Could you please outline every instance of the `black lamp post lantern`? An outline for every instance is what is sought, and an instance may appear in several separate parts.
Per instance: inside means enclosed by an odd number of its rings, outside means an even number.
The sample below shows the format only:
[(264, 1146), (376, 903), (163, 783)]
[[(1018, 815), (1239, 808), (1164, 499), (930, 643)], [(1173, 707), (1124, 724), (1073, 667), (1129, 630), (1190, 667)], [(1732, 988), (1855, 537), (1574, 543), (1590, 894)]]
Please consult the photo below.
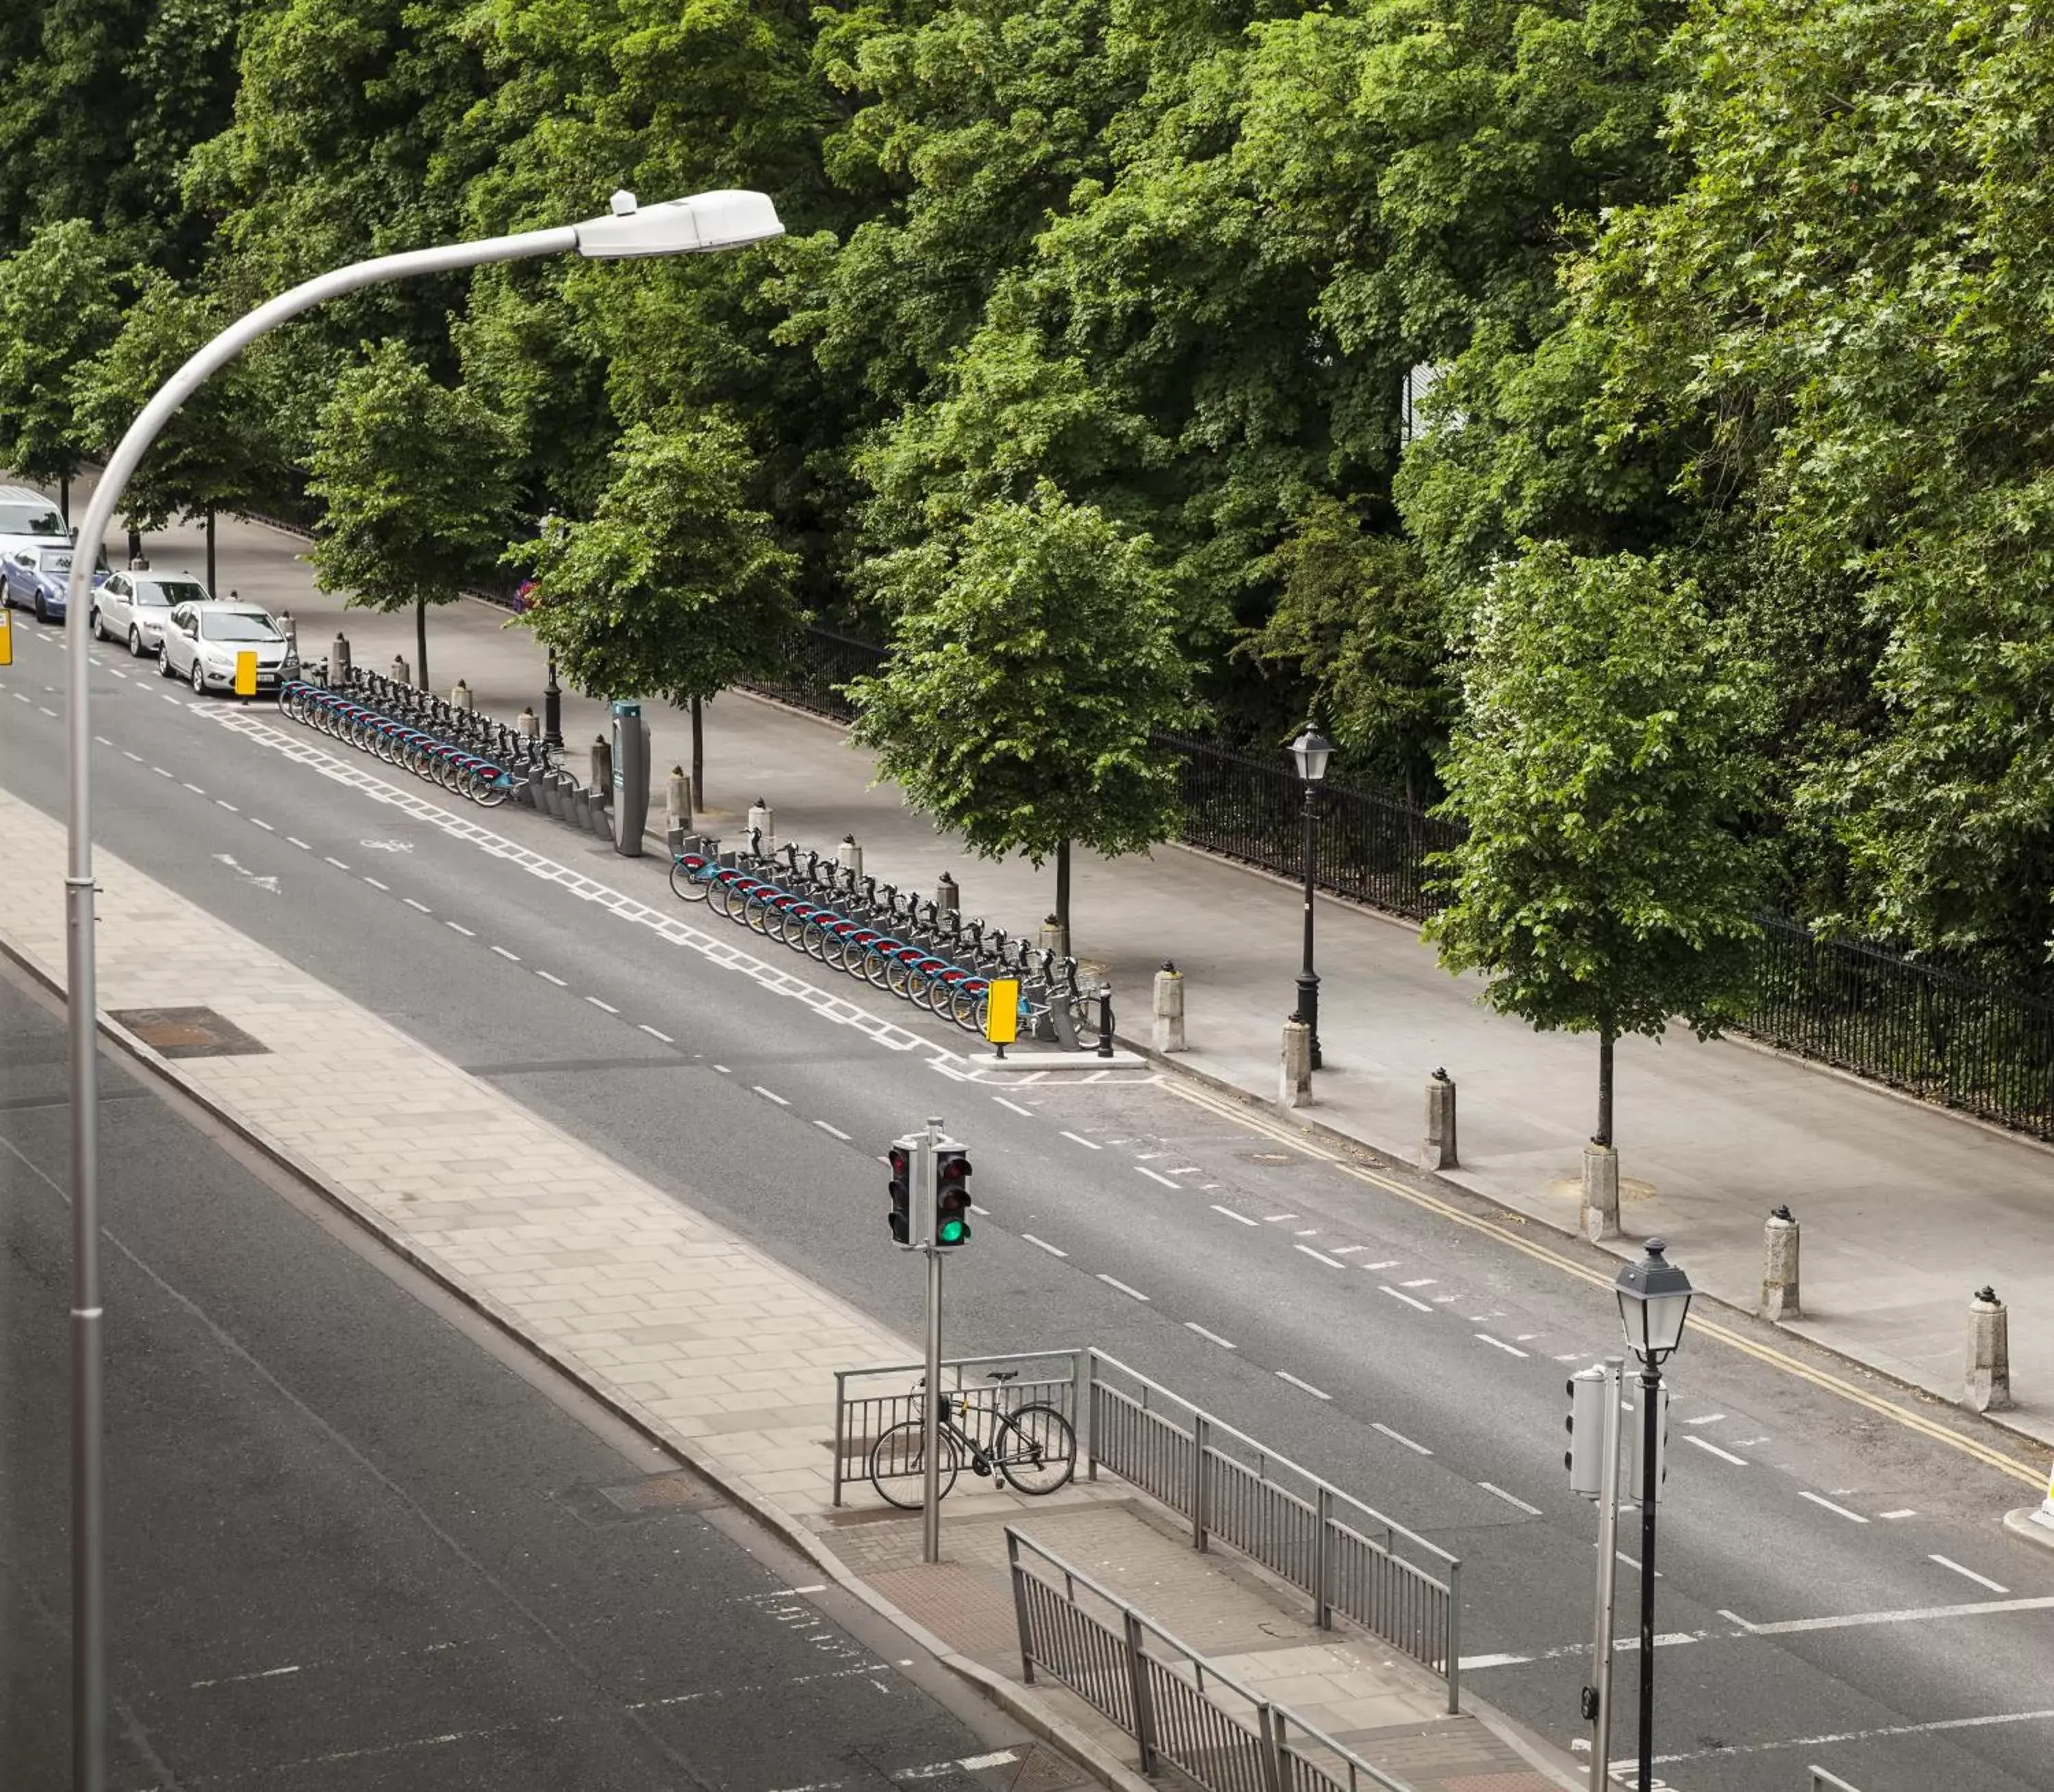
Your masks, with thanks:
[(1659, 1393), (1662, 1362), (1680, 1346), (1694, 1290), (1685, 1271), (1666, 1260), (1664, 1240), (1647, 1239), (1643, 1260), (1623, 1268), (1614, 1286), (1627, 1346), (1640, 1362), (1641, 1485), (1635, 1490), (1641, 1505), (1642, 1532), (1638, 1770), (1639, 1792), (1652, 1792), (1653, 1691)]
[(1298, 1000), (1295, 1016), (1308, 1028), (1310, 1068), (1321, 1068), (1322, 1056), (1318, 1025), (1319, 978), (1315, 969), (1315, 902), (1316, 862), (1316, 817), (1318, 787), (1325, 776), (1332, 751), (1332, 744), (1316, 732), (1309, 720), (1300, 734), (1289, 747), (1304, 787), (1303, 818), (1303, 963), (1297, 980)]

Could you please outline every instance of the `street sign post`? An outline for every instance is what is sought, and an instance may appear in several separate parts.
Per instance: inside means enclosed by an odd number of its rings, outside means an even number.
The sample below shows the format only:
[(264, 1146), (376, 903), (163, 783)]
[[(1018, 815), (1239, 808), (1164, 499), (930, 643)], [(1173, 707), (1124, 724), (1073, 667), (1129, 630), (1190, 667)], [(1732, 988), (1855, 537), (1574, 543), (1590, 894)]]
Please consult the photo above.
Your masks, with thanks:
[(939, 1490), (941, 1340), (943, 1254), (935, 1241), (938, 1205), (937, 1146), (942, 1137), (940, 1118), (931, 1116), (919, 1140), (915, 1157), (915, 1208), (926, 1230), (923, 1247), (927, 1262), (927, 1302), (925, 1342), (925, 1393), (923, 1444), (923, 1560), (930, 1565), (939, 1561)]

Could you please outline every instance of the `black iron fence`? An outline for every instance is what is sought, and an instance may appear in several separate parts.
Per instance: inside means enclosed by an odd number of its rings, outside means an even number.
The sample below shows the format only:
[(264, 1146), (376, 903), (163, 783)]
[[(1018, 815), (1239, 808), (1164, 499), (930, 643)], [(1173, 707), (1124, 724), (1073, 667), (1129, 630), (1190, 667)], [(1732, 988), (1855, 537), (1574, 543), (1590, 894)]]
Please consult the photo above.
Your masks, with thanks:
[[(1750, 1010), (1738, 1030), (1795, 1053), (2043, 1139), (2054, 1140), (2054, 1001), (1865, 942), (1816, 940), (1801, 923), (1765, 917)], [(1395, 796), (1330, 783), (1320, 788), (1315, 822), (1318, 882), (1326, 891), (1416, 919), (1428, 918), (1442, 902), (1432, 885), (1431, 857), (1459, 843), (1463, 830)], [(1304, 787), (1281, 753), (1268, 760), (1200, 739), (1167, 734), (1158, 738), (1182, 759), (1186, 844), (1291, 878), (1302, 874)], [(847, 718), (853, 710), (836, 688), (881, 662), (885, 649), (816, 627), (794, 648), (789, 674), (752, 687), (820, 713)]]

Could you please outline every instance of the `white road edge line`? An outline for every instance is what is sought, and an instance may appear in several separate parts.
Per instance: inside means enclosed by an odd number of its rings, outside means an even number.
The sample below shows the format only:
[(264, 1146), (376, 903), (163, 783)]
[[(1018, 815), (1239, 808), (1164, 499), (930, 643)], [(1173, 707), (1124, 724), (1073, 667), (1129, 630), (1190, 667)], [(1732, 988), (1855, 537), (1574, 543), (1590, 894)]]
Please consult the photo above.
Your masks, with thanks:
[(1279, 1370), (1274, 1372), (1278, 1377), (1324, 1401), (1331, 1401), (1332, 1396), (1288, 1372)]
[(1867, 1518), (1837, 1504), (1821, 1495), (1801, 1488), (1798, 1491), (1800, 1497), (1858, 1524), (1866, 1524), (1869, 1522)]
[[(1495, 1484), (1480, 1481), (1478, 1485), (1501, 1499), (1530, 1515), (1539, 1517), (1543, 1515), (1540, 1509), (1529, 1503)], [(1470, 1664), (1465, 1660), (1464, 1666)]]
[(1220, 1347), (1231, 1350), (1237, 1349), (1237, 1346), (1194, 1321), (1186, 1321), (1186, 1327)]
[(1058, 1258), (1067, 1258), (1068, 1252), (1033, 1235), (1022, 1232), (1020, 1236), (1023, 1240)]
[(1747, 1460), (1727, 1451), (1702, 1437), (1686, 1433), (1683, 1440), (1733, 1465), (1740, 1466), (1749, 1466)]
[(1929, 1556), (1930, 1560), (2000, 1595), (2009, 1594), (2010, 1589), (1941, 1554), (1933, 1554)]
[(1151, 1297), (1108, 1275), (1100, 1272), (1096, 1278), (1111, 1287), (1138, 1301), (1148, 1303)]
[(1431, 1456), (1434, 1453), (1430, 1448), (1412, 1440), (1383, 1423), (1372, 1421), (1371, 1428), (1391, 1440), (1422, 1456)]
[(1216, 1204), (1210, 1204), (1214, 1212), (1245, 1225), (1254, 1226), (1258, 1223), (1253, 1219)]

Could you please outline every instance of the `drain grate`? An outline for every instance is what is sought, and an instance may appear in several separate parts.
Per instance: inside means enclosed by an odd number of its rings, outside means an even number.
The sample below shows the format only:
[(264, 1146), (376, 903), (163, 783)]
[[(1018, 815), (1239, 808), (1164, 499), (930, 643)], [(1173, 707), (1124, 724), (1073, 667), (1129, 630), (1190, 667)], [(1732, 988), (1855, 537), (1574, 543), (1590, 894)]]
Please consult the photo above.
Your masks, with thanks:
[(112, 1016), (167, 1059), (268, 1054), (270, 1049), (211, 1008), (204, 1006), (112, 1011)]
[(625, 1485), (580, 1484), (557, 1495), (557, 1500), (588, 1527), (597, 1529), (670, 1513), (705, 1511), (724, 1503), (718, 1491), (687, 1469), (657, 1473)]

